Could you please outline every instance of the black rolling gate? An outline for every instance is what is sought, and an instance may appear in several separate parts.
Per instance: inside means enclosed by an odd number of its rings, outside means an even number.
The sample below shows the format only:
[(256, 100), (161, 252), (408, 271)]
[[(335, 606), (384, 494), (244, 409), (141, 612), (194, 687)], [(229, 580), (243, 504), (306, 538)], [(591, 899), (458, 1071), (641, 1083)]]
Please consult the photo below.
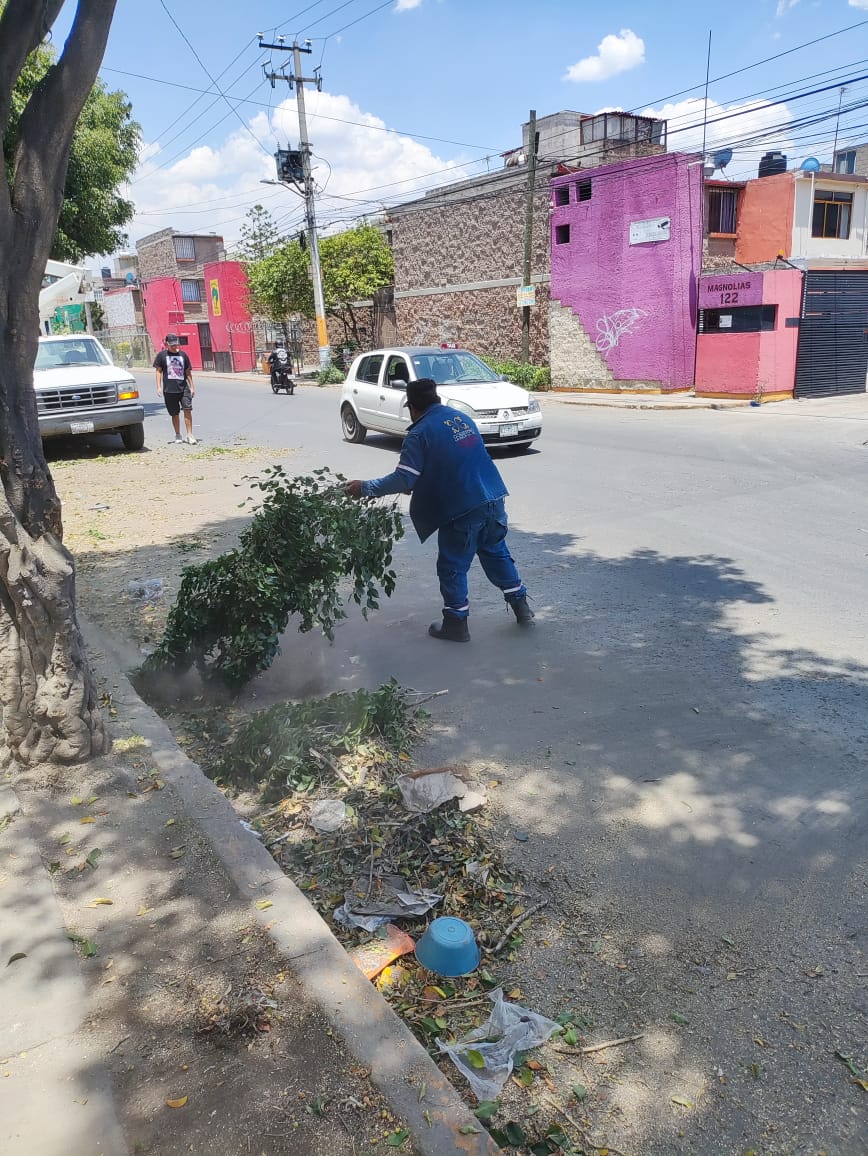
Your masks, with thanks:
[(799, 325), (798, 353), (794, 397), (823, 397), (865, 392), (868, 369), (868, 269), (852, 272), (815, 270), (806, 273), (804, 285), (802, 315)]

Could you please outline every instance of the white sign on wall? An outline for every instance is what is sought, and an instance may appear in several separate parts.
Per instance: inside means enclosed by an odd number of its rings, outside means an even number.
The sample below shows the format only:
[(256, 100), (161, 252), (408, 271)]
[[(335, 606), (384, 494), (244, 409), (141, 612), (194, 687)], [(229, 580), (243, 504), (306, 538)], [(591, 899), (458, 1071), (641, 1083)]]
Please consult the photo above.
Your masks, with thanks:
[(517, 305), (519, 308), (535, 306), (535, 285), (517, 286)]
[(630, 223), (629, 241), (630, 245), (641, 244), (670, 240), (670, 216), (652, 219), (639, 221)]

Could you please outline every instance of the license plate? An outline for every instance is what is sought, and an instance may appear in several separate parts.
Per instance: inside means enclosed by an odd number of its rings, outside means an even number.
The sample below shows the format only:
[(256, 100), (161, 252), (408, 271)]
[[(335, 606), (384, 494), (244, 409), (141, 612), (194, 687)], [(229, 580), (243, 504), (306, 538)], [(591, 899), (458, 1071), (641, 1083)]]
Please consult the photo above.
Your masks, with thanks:
[(517, 436), (519, 429), (518, 423), (510, 423), (501, 425), (498, 432), (500, 438), (505, 438)]
[(77, 422), (70, 422), (70, 434), (84, 434), (94, 432), (94, 423), (91, 421), (81, 421)]

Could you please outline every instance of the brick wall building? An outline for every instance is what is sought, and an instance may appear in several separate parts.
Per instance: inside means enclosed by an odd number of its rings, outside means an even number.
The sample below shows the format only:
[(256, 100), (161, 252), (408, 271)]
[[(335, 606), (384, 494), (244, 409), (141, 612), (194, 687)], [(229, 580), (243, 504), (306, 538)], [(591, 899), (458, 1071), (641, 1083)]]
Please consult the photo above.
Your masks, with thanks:
[(141, 238), (136, 244), (140, 280), (146, 287), (149, 282), (165, 278), (174, 278), (180, 282), (181, 298), (186, 321), (208, 321), (207, 293), (205, 289), (204, 266), (220, 259), (224, 251), (223, 238), (215, 234), (200, 235), (179, 233), (170, 227)]
[[(519, 359), (521, 351), (522, 315), (515, 292), (523, 283), (528, 156), (532, 146), (529, 121), (522, 126), (522, 147), (505, 154), (503, 169), (434, 191), (419, 199), (391, 209), (387, 219), (395, 260), (395, 311), (398, 342), (408, 344), (436, 344), (452, 340), (484, 355)], [(665, 151), (666, 122), (623, 114), (588, 115), (565, 111), (535, 120), (537, 159), (533, 208), (531, 279), (536, 291), (536, 303), (531, 310), (530, 361), (540, 364), (549, 361), (550, 181), (561, 172), (597, 165), (616, 158), (656, 155)]]

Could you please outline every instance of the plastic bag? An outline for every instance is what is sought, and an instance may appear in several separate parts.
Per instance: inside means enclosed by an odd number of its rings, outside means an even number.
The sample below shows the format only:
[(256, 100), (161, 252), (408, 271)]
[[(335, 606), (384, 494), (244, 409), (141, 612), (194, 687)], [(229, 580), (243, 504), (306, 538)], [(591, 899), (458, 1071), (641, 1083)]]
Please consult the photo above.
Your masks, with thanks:
[[(561, 1029), (561, 1025), (520, 1005), (504, 1001), (502, 988), (488, 994), (494, 1005), (488, 1019), (484, 1024), (468, 1033), (456, 1044), (445, 1044), (437, 1037), (436, 1042), (441, 1052), (448, 1054), (468, 1082), (478, 1100), (492, 1100), (497, 1098), (513, 1069), (515, 1055), (540, 1045)], [(475, 1066), (466, 1058), (470, 1051), (476, 1052), (485, 1061), (482, 1068)]]

